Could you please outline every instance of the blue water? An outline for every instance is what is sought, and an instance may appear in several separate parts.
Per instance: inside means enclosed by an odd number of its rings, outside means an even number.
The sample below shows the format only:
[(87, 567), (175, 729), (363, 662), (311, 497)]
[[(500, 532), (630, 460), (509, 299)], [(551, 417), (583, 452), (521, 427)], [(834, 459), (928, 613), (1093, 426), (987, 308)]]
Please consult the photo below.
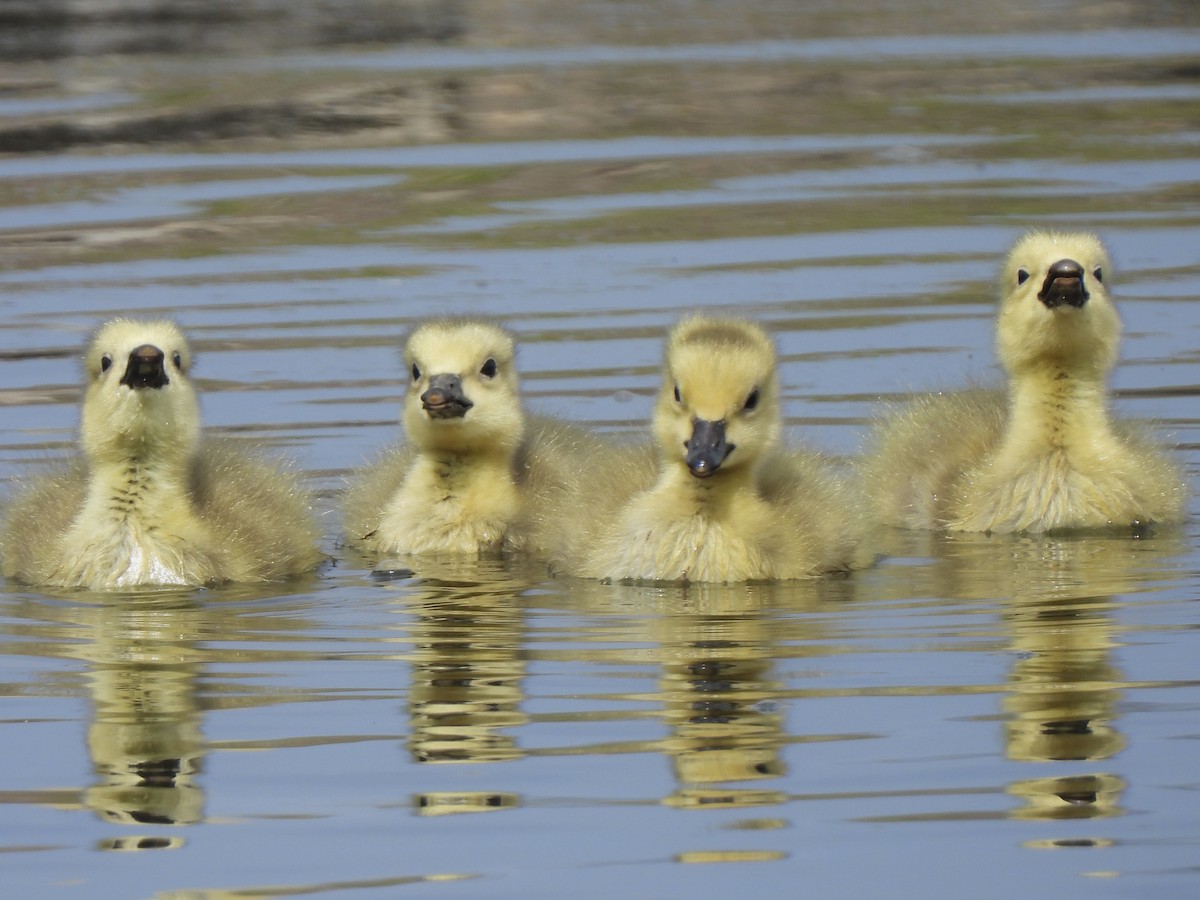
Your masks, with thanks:
[[(1015, 896), (1194, 897), (1198, 889), (1195, 743), (1200, 736), (1198, 521), (1149, 539), (994, 539), (896, 535), (879, 565), (847, 579), (809, 585), (649, 588), (550, 578), (536, 561), (421, 563), (414, 579), (382, 580), (338, 544), (337, 497), (349, 469), (398, 436), (401, 337), (415, 321), (450, 313), (487, 314), (513, 327), (528, 407), (612, 432), (640, 434), (652, 403), (665, 328), (692, 309), (735, 311), (766, 323), (778, 342), (790, 435), (852, 459), (882, 401), (997, 378), (991, 347), (995, 271), (1009, 242), (1030, 226), (1098, 229), (1112, 250), (1125, 342), (1113, 385), (1121, 413), (1153, 420), (1194, 477), (1200, 462), (1200, 166), (1195, 155), (1196, 95), (1186, 74), (1200, 52), (1200, 31), (1166, 27), (1061, 35), (1025, 33), (1015, 21), (1009, 33), (710, 45), (701, 34), (677, 46), (473, 47), (318, 52), (241, 60), (158, 59), (151, 68), (165, 85), (207, 69), (404, 78), (410, 69), (456, 76), (480, 96), (553, 70), (631, 78), (664, 111), (653, 123), (634, 114), (609, 136), (554, 134), (555, 116), (503, 140), (482, 125), (459, 141), (404, 145), (370, 133), (162, 147), (106, 145), (1, 160), (0, 472), (9, 487), (74, 447), (80, 347), (95, 324), (117, 314), (172, 315), (193, 337), (206, 425), (294, 459), (318, 494), (332, 566), (290, 585), (144, 595), (47, 594), (12, 583), (0, 587), (0, 846), (7, 896), (205, 900), (238, 896), (675, 898), (696, 896), (1004, 898)], [(813, 127), (784, 63), (854, 73), (891, 65), (910, 129), (863, 117), (829, 133)], [(722, 120), (691, 113), (670, 78), (700, 63), (780, 105), (775, 134), (729, 134)], [(158, 102), (145, 69), (102, 58), (104, 107), (132, 95)], [(1059, 129), (1031, 56), (1059, 60), (1054, 102), (1071, 104)], [(66, 74), (58, 108), (39, 87), (37, 111), (76, 114)], [(1010, 66), (989, 82), (977, 66)]]

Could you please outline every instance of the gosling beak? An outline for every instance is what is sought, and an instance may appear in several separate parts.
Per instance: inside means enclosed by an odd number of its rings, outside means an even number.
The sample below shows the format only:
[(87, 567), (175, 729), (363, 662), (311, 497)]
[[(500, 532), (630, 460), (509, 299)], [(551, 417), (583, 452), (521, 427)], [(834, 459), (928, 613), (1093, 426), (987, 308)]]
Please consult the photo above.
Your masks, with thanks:
[(694, 419), (692, 437), (685, 444), (687, 452), (684, 460), (692, 475), (701, 478), (707, 478), (715, 473), (736, 446), (726, 441), (725, 434), (726, 423), (722, 420), (714, 421)]
[(462, 418), (474, 404), (463, 394), (460, 377), (455, 374), (437, 374), (431, 376), (429, 388), (420, 396), (423, 407), (430, 417), (434, 419)]
[(1081, 308), (1089, 298), (1089, 294), (1085, 287), (1083, 267), (1073, 259), (1063, 259), (1051, 265), (1037, 298), (1050, 310), (1062, 305), (1068, 305), (1075, 308)]
[(168, 384), (169, 380), (164, 363), (165, 355), (162, 350), (152, 345), (144, 344), (131, 351), (126, 369), (119, 383), (133, 389), (152, 388), (158, 389)]

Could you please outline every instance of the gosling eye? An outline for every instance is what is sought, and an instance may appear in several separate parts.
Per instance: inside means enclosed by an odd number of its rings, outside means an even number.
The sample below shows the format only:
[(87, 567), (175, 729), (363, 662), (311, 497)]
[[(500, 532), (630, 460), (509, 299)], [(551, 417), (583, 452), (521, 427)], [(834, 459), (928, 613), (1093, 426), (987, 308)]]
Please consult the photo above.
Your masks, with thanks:
[(755, 388), (746, 399), (743, 405), (743, 410), (754, 410), (758, 405), (760, 397), (760, 393), (758, 388)]
[(111, 355), (105, 354), (101, 357), (100, 366), (101, 372), (106, 372), (111, 368), (113, 361)]
[(182, 360), (180, 352), (176, 351), (172, 355), (172, 361), (174, 365), (177, 370), (182, 370)]
[(1024, 283), (1030, 278), (1030, 272), (1026, 268), (1022, 267), (1017, 270), (1017, 282), (1019, 285)]
[(1102, 267), (1097, 266), (1094, 270), (1093, 274), (1097, 282), (1103, 283), (1103, 278)]
[(674, 387), (674, 400), (678, 403), (682, 403), (682, 398), (680, 389), (677, 383)]
[(411, 373), (413, 381), (419, 381), (421, 376), (421, 372), (419, 367), (415, 362), (411, 366)]
[(497, 364), (494, 358), (488, 358), (482, 366), (480, 370), (481, 375), (489, 379), (494, 377), (497, 373)]

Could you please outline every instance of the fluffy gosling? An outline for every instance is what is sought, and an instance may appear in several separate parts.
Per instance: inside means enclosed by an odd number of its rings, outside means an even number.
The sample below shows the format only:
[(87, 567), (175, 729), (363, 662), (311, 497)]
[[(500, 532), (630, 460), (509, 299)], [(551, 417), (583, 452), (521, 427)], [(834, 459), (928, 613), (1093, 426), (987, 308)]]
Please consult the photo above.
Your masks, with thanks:
[(349, 542), (382, 557), (433, 554), (483, 554), (513, 550), (537, 550), (552, 538), (549, 521), (529, 514), (551, 495), (562, 496), (566, 483), (578, 476), (593, 439), (578, 429), (548, 420), (527, 421), (521, 405), (513, 337), (496, 325), (472, 320), (435, 320), (419, 326), (406, 341), (404, 359), (410, 378), (402, 415), (407, 441), (353, 474), (344, 502), (344, 525)]
[(852, 566), (861, 522), (857, 508), (828, 461), (814, 453), (780, 448), (781, 415), (774, 345), (759, 326), (746, 321), (696, 316), (680, 322), (668, 337), (663, 381), (653, 419), (657, 464), (648, 467), (636, 450), (624, 454), (630, 468), (600, 481), (606, 497), (591, 495), (578, 505), (577, 515), (591, 519), (591, 529), (575, 529), (582, 537), (562, 553), (562, 567), (581, 576), (618, 580), (708, 582), (798, 579), (846, 569)]
[(864, 467), (864, 482), (874, 513), (882, 523), (907, 527), (1002, 533), (1118, 528), (1140, 530), (1154, 523), (1179, 523), (1184, 517), (1187, 491), (1183, 472), (1139, 425), (1113, 421), (1105, 382), (1117, 359), (1121, 323), (1107, 292), (1112, 270), (1103, 244), (1090, 234), (1032, 232), (1015, 243), (1003, 268), (996, 338), (999, 359), (1008, 376), (1008, 392), (977, 390), (920, 398), (881, 424)]
[(306, 494), (296, 478), (243, 453), (226, 441), (203, 437), (196, 394), (189, 376), (193, 358), (182, 332), (171, 322), (118, 319), (106, 323), (96, 334), (85, 356), (86, 387), (81, 414), (81, 457), (62, 470), (34, 479), (9, 505), (0, 538), (4, 575), (35, 585), (111, 590), (153, 585), (199, 586), (222, 581), (256, 582), (277, 579), (314, 569), (323, 558), (316, 546), (319, 531)]

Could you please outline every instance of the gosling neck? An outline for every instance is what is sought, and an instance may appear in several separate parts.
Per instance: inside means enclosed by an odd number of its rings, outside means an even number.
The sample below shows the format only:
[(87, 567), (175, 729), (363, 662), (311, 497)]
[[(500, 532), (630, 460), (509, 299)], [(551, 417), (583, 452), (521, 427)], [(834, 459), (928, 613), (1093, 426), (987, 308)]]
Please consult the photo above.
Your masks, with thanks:
[(426, 450), (420, 457), (417, 464), (435, 482), (445, 487), (448, 493), (457, 493), (464, 488), (479, 482), (493, 484), (501, 481), (515, 483), (515, 450), (506, 446), (496, 446), (487, 450), (467, 453), (444, 449)]
[(699, 514), (711, 513), (718, 516), (726, 505), (736, 496), (754, 488), (754, 466), (747, 463), (718, 469), (714, 474), (704, 478), (694, 476), (682, 461), (673, 459), (665, 462), (659, 481), (660, 487), (685, 499), (689, 507)]
[(190, 463), (190, 457), (176, 455), (168, 456), (128, 453), (98, 461), (92, 459), (87, 504), (89, 508), (121, 521), (140, 520), (162, 511), (179, 512), (190, 504), (188, 487)]
[(1103, 374), (1080, 370), (1058, 363), (1042, 363), (1013, 374), (1010, 382), (1009, 403), (1010, 417), (1002, 450), (1004, 454), (1038, 455), (1057, 451), (1071, 453), (1108, 441), (1112, 435), (1107, 393)]

